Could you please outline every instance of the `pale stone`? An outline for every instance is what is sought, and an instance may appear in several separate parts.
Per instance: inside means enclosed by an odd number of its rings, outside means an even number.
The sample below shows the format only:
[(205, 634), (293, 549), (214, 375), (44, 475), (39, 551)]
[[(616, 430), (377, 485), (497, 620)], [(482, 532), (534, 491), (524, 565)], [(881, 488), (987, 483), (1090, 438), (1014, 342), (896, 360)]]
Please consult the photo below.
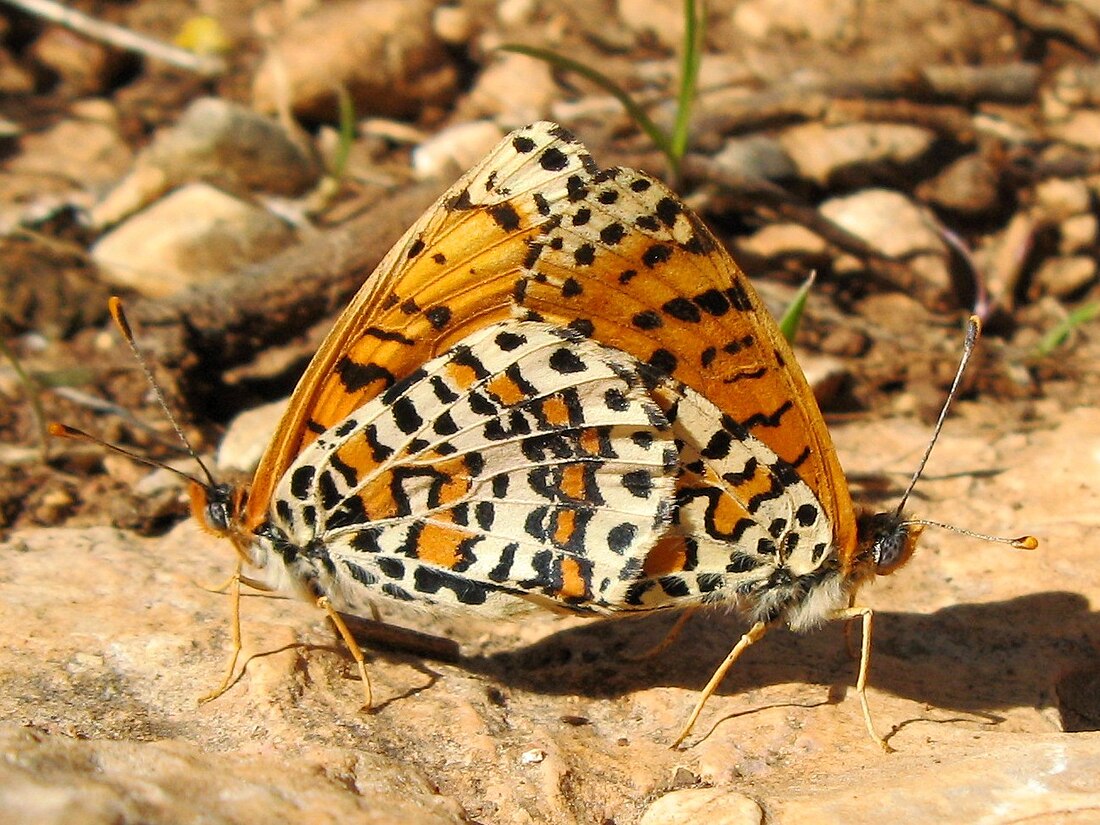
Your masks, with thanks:
[(787, 129), (779, 136), (779, 140), (803, 176), (823, 184), (827, 183), (833, 174), (850, 167), (882, 163), (901, 164), (911, 163), (926, 153), (936, 138), (930, 130), (904, 124), (878, 123), (857, 123), (834, 126), (814, 122)]
[(773, 180), (779, 180), (797, 177), (797, 169), (780, 142), (768, 136), (755, 135), (747, 137), (727, 140), (721, 150), (713, 158), (714, 162), (739, 174)]
[(825, 3), (820, 2), (792, 3), (787, 0), (744, 0), (736, 4), (732, 16), (733, 25), (749, 38), (755, 40), (763, 40), (772, 34), (800, 38), (807, 38), (828, 42), (843, 36), (852, 30), (853, 22), (859, 15), (856, 0), (841, 0)]
[(618, 17), (627, 27), (636, 32), (646, 32), (656, 37), (661, 44), (671, 49), (679, 50), (682, 46), (684, 34), (684, 4), (679, 0), (617, 0)]
[(417, 179), (449, 178), (461, 173), (483, 158), (501, 140), (502, 132), (493, 122), (482, 120), (462, 123), (445, 129), (430, 137), (415, 148), (412, 153), (412, 166)]
[(709, 825), (762, 825), (765, 816), (758, 803), (743, 794), (721, 788), (694, 788), (674, 791), (662, 796), (649, 806), (639, 821), (639, 825), (698, 825), (703, 822)]
[(1051, 138), (1064, 141), (1088, 150), (1100, 150), (1100, 110), (1094, 109), (1085, 109), (1072, 112), (1064, 122), (1051, 124), (1048, 129)]
[(288, 399), (283, 399), (249, 409), (237, 415), (229, 425), (218, 448), (215, 465), (224, 472), (249, 473), (253, 472), (272, 437), (281, 418), (287, 407)]
[(815, 256), (823, 254), (827, 251), (828, 245), (820, 236), (800, 224), (784, 223), (766, 225), (749, 236), (738, 241), (738, 248), (746, 253), (768, 259), (786, 256)]
[(942, 255), (945, 251), (945, 244), (921, 209), (902, 193), (884, 189), (865, 189), (850, 195), (829, 199), (821, 205), (820, 211), (824, 216), (886, 254), (896, 256), (905, 256), (917, 254), (930, 254)]
[(500, 51), (479, 75), (473, 87), (463, 100), (460, 108), (465, 118), (490, 118), (510, 130), (546, 117), (559, 91), (550, 66), (547, 62), (525, 55)]
[(237, 187), (287, 196), (301, 194), (316, 183), (321, 171), (317, 158), (304, 140), (288, 132), (280, 123), (238, 104), (214, 98), (201, 98), (190, 105), (175, 125), (159, 132), (149, 147), (140, 154), (132, 170), (92, 211), (92, 223), (99, 227), (109, 226), (147, 205), (170, 190), (191, 181), (207, 180), (227, 188)]
[(1033, 287), (1036, 294), (1046, 294), (1065, 299), (1072, 297), (1097, 279), (1097, 261), (1093, 256), (1079, 255), (1049, 258), (1042, 263), (1035, 275)]
[(1035, 188), (1035, 208), (1042, 217), (1052, 221), (1060, 221), (1073, 216), (1086, 213), (1090, 208), (1090, 192), (1085, 180), (1079, 179), (1049, 178), (1038, 183)]
[(1096, 215), (1091, 213), (1074, 215), (1062, 221), (1059, 226), (1059, 252), (1067, 255), (1086, 251), (1096, 245), (1100, 232), (1100, 223)]
[(465, 44), (472, 36), (475, 28), (469, 12), (466, 8), (445, 6), (440, 6), (433, 11), (433, 29), (436, 35), (444, 42), (454, 45)]
[(430, 25), (436, 4), (425, 0), (353, 0), (323, 4), (306, 16), (290, 23), (270, 45), (253, 79), (252, 95), (255, 108), (265, 113), (287, 108), (302, 117), (318, 120), (334, 120), (338, 114), (337, 87), (348, 91), (358, 115), (410, 116), (426, 106), (447, 106), (456, 94), (458, 73)]
[(7, 161), (6, 168), (10, 172), (28, 175), (62, 178), (86, 188), (94, 190), (116, 180), (130, 164), (132, 157), (130, 150), (119, 134), (114, 118), (104, 119), (104, 110), (100, 108), (93, 119), (74, 118), (66, 119), (42, 132), (27, 132), (20, 137), (20, 152)]
[(203, 182), (184, 187), (126, 221), (96, 243), (91, 253), (108, 283), (134, 289), (149, 297), (162, 297), (174, 294), (193, 284), (210, 282), (247, 264), (269, 256), (294, 241), (294, 232), (269, 212), (239, 200)]

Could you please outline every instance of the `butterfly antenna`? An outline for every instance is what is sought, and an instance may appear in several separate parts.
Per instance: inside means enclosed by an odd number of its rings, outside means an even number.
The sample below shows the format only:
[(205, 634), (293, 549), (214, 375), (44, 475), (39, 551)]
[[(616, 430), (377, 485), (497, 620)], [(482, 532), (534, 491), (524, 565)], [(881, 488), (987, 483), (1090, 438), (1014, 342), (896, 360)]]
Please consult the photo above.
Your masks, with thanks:
[(981, 333), (981, 321), (977, 315), (971, 315), (968, 321), (963, 347), (963, 352), (952, 383), (940, 412), (930, 440), (914, 474), (895, 511), (895, 515), (900, 517), (910, 495), (921, 477), (942, 429), (951, 404), (957, 394), (961, 380)]
[[(910, 495), (921, 477), (942, 429), (951, 404), (958, 392), (962, 377), (974, 351), (981, 332), (981, 319), (976, 315), (971, 315), (968, 321), (963, 347), (963, 352), (952, 383), (925, 451), (909, 484), (901, 498), (894, 514), (899, 519)], [(996, 543), (1008, 544), (1017, 549), (1036, 549), (1039, 541), (1033, 536), (1027, 535), (1012, 539), (980, 533), (945, 523), (922, 519), (906, 519), (903, 524), (917, 524), (936, 527), (960, 534)]]
[(47, 426), (47, 432), (52, 436), (91, 444), (124, 456), (131, 460), (150, 466), (163, 469), (189, 481), (200, 484), (198, 480), (187, 473), (158, 460), (129, 451), (124, 448), (106, 441), (77, 428), (56, 422), (50, 422)]
[[(117, 297), (111, 297), (108, 302), (108, 308), (113, 321), (123, 337), (144, 374), (148, 383), (151, 388), (158, 403), (186, 451), (200, 468), (207, 481), (207, 486), (212, 488), (218, 486), (209, 469), (197, 454), (172, 413), (161, 388), (152, 371), (147, 360), (137, 344), (131, 327), (124, 311), (121, 299)], [(104, 445), (114, 450), (144, 463), (169, 469), (173, 469), (161, 463), (139, 457), (113, 445)], [(84, 439), (102, 443), (82, 432)], [(194, 480), (189, 474), (176, 472), (189, 479)], [(64, 437), (80, 437), (64, 434)]]

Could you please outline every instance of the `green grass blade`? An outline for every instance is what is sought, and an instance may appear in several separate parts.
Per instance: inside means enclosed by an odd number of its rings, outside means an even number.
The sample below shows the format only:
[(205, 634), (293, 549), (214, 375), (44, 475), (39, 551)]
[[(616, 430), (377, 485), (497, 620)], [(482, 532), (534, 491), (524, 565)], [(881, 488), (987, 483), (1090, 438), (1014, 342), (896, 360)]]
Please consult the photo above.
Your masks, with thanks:
[(697, 89), (698, 78), (705, 38), (706, 12), (703, 0), (699, 0), (698, 8), (694, 0), (684, 0), (685, 34), (681, 60), (681, 74), (676, 119), (670, 139), (670, 158), (673, 162), (674, 169), (678, 171), (679, 165), (687, 150), (691, 112)]
[(576, 73), (598, 85), (618, 100), (653, 142), (668, 158), (671, 163), (676, 164), (668, 137), (650, 118), (631, 96), (610, 78), (598, 71), (584, 64), (546, 49), (520, 44), (502, 44), (499, 50), (522, 54), (544, 61), (558, 68)]
[(810, 273), (788, 306), (779, 322), (780, 331), (788, 343), (792, 343), (799, 328), (807, 300), (816, 278), (816, 270)]
[(352, 145), (355, 139), (356, 112), (353, 99), (345, 86), (339, 84), (336, 89), (339, 117), (339, 133), (338, 142), (331, 166), (330, 176), (337, 180), (341, 179), (345, 172)]
[(1032, 352), (1033, 357), (1040, 358), (1048, 356), (1065, 343), (1076, 328), (1100, 316), (1100, 303), (1095, 301), (1083, 305), (1070, 312), (1065, 319), (1058, 324), (1045, 335), (1034, 348)]

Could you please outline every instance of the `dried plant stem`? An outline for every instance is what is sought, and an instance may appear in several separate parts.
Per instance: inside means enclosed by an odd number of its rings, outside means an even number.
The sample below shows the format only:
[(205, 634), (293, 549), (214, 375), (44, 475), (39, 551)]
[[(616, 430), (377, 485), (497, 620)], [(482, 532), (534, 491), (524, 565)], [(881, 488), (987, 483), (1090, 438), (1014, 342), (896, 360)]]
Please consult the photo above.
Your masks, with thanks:
[(179, 68), (206, 76), (212, 76), (224, 73), (227, 64), (220, 57), (200, 55), (113, 24), (100, 21), (53, 0), (2, 0), (7, 4), (18, 8), (30, 14), (67, 27), (86, 37), (129, 51), (135, 52)]

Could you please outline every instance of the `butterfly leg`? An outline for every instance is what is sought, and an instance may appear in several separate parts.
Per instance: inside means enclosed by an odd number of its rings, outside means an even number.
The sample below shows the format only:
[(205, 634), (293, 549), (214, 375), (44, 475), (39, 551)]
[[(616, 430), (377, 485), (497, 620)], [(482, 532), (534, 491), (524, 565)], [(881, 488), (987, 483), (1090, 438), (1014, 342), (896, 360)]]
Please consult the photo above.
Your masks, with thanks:
[(241, 565), (238, 561), (235, 571), (222, 589), (229, 589), (231, 597), (231, 622), (233, 642), (232, 650), (223, 680), (217, 688), (199, 698), (199, 704), (208, 702), (222, 695), (228, 688), (233, 681), (233, 677), (242, 647), (242, 641), (240, 619), (241, 585)]
[(360, 674), (366, 709), (372, 708), (373, 703), (372, 688), (366, 669), (365, 660), (360, 647), (341, 616), (331, 605), (327, 597), (322, 595), (317, 601), (317, 606), (325, 611), (339, 633), (352, 656), (355, 660)]
[(698, 606), (690, 606), (682, 612), (673, 625), (666, 633), (660, 642), (639, 654), (624, 656), (629, 661), (643, 661), (657, 656), (669, 647), (679, 636), (685, 626), (697, 610)]
[(677, 738), (670, 747), (677, 748), (689, 734), (698, 718), (706, 702), (717, 688), (729, 670), (746, 649), (763, 637), (767, 631), (768, 625), (763, 622), (757, 622), (743, 635), (715, 672), (708, 683), (704, 688), (687, 722)]
[(833, 618), (841, 620), (862, 618), (862, 636), (860, 648), (860, 665), (856, 686), (856, 690), (859, 697), (866, 727), (871, 738), (887, 753), (895, 751), (876, 731), (872, 719), (866, 693), (866, 687), (869, 668), (873, 621), (873, 609), (865, 607), (849, 607), (834, 614)]

